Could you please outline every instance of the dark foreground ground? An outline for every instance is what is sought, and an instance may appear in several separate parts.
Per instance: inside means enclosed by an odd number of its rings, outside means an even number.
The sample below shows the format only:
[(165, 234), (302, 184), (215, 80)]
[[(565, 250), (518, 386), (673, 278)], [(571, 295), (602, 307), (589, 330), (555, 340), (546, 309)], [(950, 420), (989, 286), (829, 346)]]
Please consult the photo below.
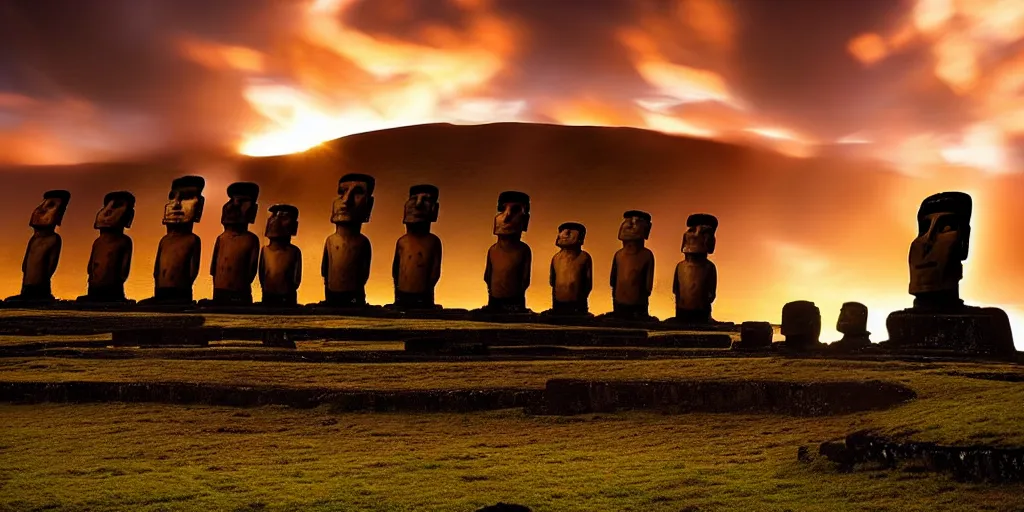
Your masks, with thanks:
[[(379, 393), (508, 389), (537, 394), (550, 379), (649, 380), (688, 382), (883, 382), (909, 387), (917, 397), (883, 409), (811, 417), (750, 411), (670, 413), (642, 410), (571, 415), (534, 415), (520, 407), (462, 412), (341, 412), (329, 402), (310, 408), (281, 406), (235, 407), (153, 402), (25, 403), (10, 397), (0, 408), (0, 510), (471, 510), (501, 501), (526, 505), (536, 511), (617, 510), (1024, 510), (1024, 484), (969, 483), (907, 463), (894, 470), (863, 463), (849, 472), (817, 455), (819, 443), (840, 439), (854, 431), (869, 430), (894, 438), (962, 446), (1022, 447), (1024, 438), (1024, 370), (1014, 364), (931, 361), (865, 361), (717, 355), (697, 357), (682, 350), (647, 359), (446, 360), (388, 363), (253, 360), (237, 347), (190, 349), (117, 349), (117, 359), (101, 357), (103, 349), (25, 355), (2, 351), (39, 338), (10, 336), (0, 340), (0, 386), (51, 385), (207, 386), (221, 390), (263, 389)], [(300, 342), (299, 353), (338, 350), (397, 351), (394, 342), (349, 343)], [(55, 344), (96, 343), (103, 335), (47, 337)], [(797, 460), (800, 446), (808, 446), (810, 457)]]

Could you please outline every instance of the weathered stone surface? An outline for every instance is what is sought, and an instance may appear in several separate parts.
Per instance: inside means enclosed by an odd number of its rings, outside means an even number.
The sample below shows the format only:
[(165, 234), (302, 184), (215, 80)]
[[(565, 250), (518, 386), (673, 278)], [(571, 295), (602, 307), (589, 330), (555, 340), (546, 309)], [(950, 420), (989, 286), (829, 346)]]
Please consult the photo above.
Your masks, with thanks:
[(964, 481), (979, 481), (999, 483), (1024, 481), (1024, 448), (998, 448), (983, 446), (944, 446), (933, 443), (902, 441), (896, 441), (870, 432), (860, 431), (847, 436), (844, 443), (824, 443), (821, 448), (821, 454), (844, 467), (851, 467), (855, 464), (868, 462), (881, 464), (889, 469), (909, 464), (919, 465), (929, 471), (949, 473), (956, 479)]
[(908, 309), (891, 313), (887, 318), (886, 325), (890, 339), (884, 345), (886, 349), (904, 351), (938, 350), (966, 354), (1009, 358), (1017, 355), (1008, 318), (1005, 312), (997, 308), (978, 308), (965, 306), (952, 313), (931, 312)]
[(463, 412), (523, 407), (540, 399), (541, 391), (528, 389), (431, 390), (372, 390), (342, 391), (318, 388), (293, 388), (213, 385), (186, 383), (71, 382), (50, 383), (36, 382), (0, 382), (0, 401), (20, 403), (63, 402), (83, 403), (94, 402), (147, 402), (247, 407), (271, 405), (282, 405), (300, 408), (309, 408), (325, 405), (338, 412), (369, 411)]
[(739, 350), (765, 350), (771, 347), (774, 332), (770, 322), (763, 322), (749, 321), (742, 323), (740, 327), (741, 339), (733, 345), (733, 348)]
[(634, 409), (655, 409), (673, 413), (704, 412), (734, 412), (786, 414), (800, 416), (822, 416), (888, 408), (915, 398), (917, 394), (913, 390), (897, 384), (879, 381), (798, 383), (774, 381), (603, 381), (568, 379), (553, 379), (548, 381), (544, 394), (543, 406), (529, 411), (534, 413), (566, 415)]
[(646, 340), (645, 345), (650, 346), (678, 348), (716, 348), (725, 349), (730, 347), (732, 343), (732, 339), (728, 334), (720, 333), (686, 333), (684, 334), (663, 334), (655, 336), (651, 336)]
[(210, 329), (196, 328), (192, 329), (168, 328), (154, 329), (150, 328), (116, 330), (112, 334), (111, 346), (137, 346), (141, 347), (158, 346), (208, 346), (209, 341), (221, 339), (218, 329)]
[(202, 327), (206, 318), (196, 315), (106, 316), (27, 315), (4, 317), (0, 325), (0, 334), (11, 335), (81, 335), (111, 333), (115, 331), (141, 329), (180, 329)]

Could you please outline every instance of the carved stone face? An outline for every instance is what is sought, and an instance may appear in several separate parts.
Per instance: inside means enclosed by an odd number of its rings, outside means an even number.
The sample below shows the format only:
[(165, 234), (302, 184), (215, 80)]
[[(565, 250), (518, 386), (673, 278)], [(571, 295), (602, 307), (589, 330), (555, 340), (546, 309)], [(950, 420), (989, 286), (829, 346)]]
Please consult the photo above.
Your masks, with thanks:
[(529, 221), (528, 204), (517, 201), (506, 201), (500, 207), (497, 214), (494, 219), (494, 224), (493, 231), (494, 235), (505, 235), (518, 234), (527, 231)]
[(411, 194), (404, 206), (404, 217), (403, 222), (406, 224), (415, 224), (436, 222), (438, 216), (439, 204), (435, 195), (428, 192), (418, 192), (420, 193)]
[(681, 252), (688, 254), (711, 254), (714, 252), (716, 240), (715, 236), (716, 228), (712, 226), (700, 224), (702, 225), (691, 226), (684, 232)]
[(647, 240), (650, 234), (652, 227), (651, 221), (641, 216), (630, 216), (625, 218), (620, 226), (618, 234), (618, 239), (622, 241)]
[(201, 194), (201, 188), (190, 186), (173, 187), (169, 195), (168, 201), (165, 205), (165, 209), (163, 219), (163, 224), (181, 224), (196, 223), (201, 220), (205, 198)]
[(44, 199), (34, 210), (30, 219), (30, 226), (34, 228), (50, 228), (60, 226), (67, 206), (67, 201), (59, 197), (49, 197)]
[(951, 212), (937, 212), (924, 215), (918, 218), (919, 226), (918, 236), (911, 244), (909, 254), (910, 276), (910, 293), (915, 294), (958, 289), (958, 284), (962, 277), (962, 262), (967, 256), (970, 229), (961, 215)]
[(581, 231), (572, 227), (565, 227), (560, 230), (555, 243), (556, 246), (562, 248), (572, 248), (581, 246), (583, 244)]
[(788, 337), (804, 337), (811, 338), (815, 340), (819, 339), (821, 328), (821, 317), (819, 309), (811, 302), (805, 301), (794, 301), (786, 304), (783, 308), (782, 315), (781, 334)]
[(839, 332), (845, 334), (861, 334), (866, 332), (868, 315), (868, 311), (865, 305), (858, 303), (844, 303), (841, 309), (836, 329)]
[(258, 205), (255, 199), (248, 195), (240, 194), (236, 194), (231, 196), (222, 209), (221, 223), (224, 225), (241, 225), (254, 223), (258, 209)]
[(108, 198), (102, 208), (97, 213), (94, 224), (94, 229), (125, 228), (129, 228), (133, 221), (135, 213), (134, 204), (122, 197), (115, 197)]
[(276, 210), (271, 212), (266, 225), (265, 234), (266, 238), (281, 238), (295, 236), (297, 235), (298, 223), (297, 216), (292, 211), (284, 210)]
[(364, 223), (369, 221), (374, 199), (371, 194), (369, 183), (362, 181), (344, 181), (339, 183), (338, 196), (333, 202), (331, 222), (336, 224), (343, 223)]

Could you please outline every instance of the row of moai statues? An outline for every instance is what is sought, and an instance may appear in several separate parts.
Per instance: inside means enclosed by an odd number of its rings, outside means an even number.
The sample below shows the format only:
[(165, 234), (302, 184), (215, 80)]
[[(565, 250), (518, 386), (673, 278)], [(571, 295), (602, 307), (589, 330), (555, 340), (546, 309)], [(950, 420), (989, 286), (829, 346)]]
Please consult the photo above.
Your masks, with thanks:
[[(290, 240), (298, 231), (298, 208), (283, 203), (272, 206), (264, 233), (270, 242), (261, 249), (259, 238), (249, 230), (258, 210), (259, 185), (240, 181), (227, 187), (228, 200), (222, 208), (221, 219), (225, 231), (215, 241), (210, 269), (214, 287), (212, 299), (199, 301), (201, 305), (252, 305), (252, 283), (258, 276), (263, 292), (262, 305), (296, 305), (302, 265), (302, 253)], [(365, 307), (372, 249), (369, 241), (361, 232), (373, 209), (375, 178), (365, 174), (347, 174), (338, 181), (338, 194), (332, 205), (331, 221), (337, 228), (325, 241), (321, 266), (325, 298), (322, 304), (334, 307)], [(203, 216), (205, 179), (198, 176), (184, 176), (173, 180), (162, 220), (167, 232), (158, 245), (153, 274), (155, 295), (139, 304), (187, 304), (193, 301), (193, 285), (200, 271), (201, 240), (192, 230)], [(436, 309), (434, 290), (441, 274), (442, 242), (430, 229), (439, 216), (439, 189), (432, 185), (411, 186), (403, 217), (407, 232), (396, 243), (392, 268), (396, 307), (406, 309)], [(499, 193), (493, 231), (498, 241), (488, 249), (484, 278), (489, 295), (485, 311), (504, 313), (528, 312), (524, 298), (531, 281), (532, 251), (522, 239), (530, 224), (530, 197), (521, 191)], [(126, 191), (107, 193), (93, 226), (101, 233), (93, 245), (88, 266), (88, 291), (78, 302), (125, 303), (124, 284), (131, 268), (132, 240), (124, 232), (134, 220), (135, 197)], [(612, 317), (647, 321), (654, 278), (654, 255), (645, 245), (653, 228), (651, 214), (637, 210), (625, 211), (618, 235), (623, 247), (614, 254), (610, 279), (613, 301)], [(718, 219), (706, 213), (689, 216), (682, 244), (683, 260), (677, 265), (673, 280), (678, 319), (691, 323), (711, 323), (711, 307), (716, 295), (717, 270), (707, 256), (714, 252)], [(56, 232), (70, 200), (69, 191), (46, 191), (43, 202), (33, 212), (30, 223), (35, 232), (25, 253), (22, 292), (6, 301), (14, 303), (55, 301), (49, 286), (60, 256), (61, 238)], [(549, 283), (552, 289), (552, 315), (589, 315), (589, 297), (593, 289), (592, 258), (583, 248), (587, 228), (576, 221), (560, 224), (555, 244), (559, 249), (550, 262)]]

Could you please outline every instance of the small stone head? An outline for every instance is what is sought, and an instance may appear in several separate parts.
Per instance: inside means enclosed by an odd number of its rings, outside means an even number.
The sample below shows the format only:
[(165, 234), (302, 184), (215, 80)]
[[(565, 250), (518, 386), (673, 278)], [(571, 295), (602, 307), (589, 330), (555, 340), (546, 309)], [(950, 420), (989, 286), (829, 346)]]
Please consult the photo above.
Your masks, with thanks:
[(435, 186), (427, 184), (421, 184), (410, 187), (409, 197), (404, 206), (404, 224), (419, 224), (436, 222), (438, 217), (439, 205), (438, 201), (439, 195), (439, 189)]
[(818, 341), (820, 336), (821, 326), (821, 317), (819, 309), (812, 301), (794, 301), (784, 305), (782, 312), (781, 334), (787, 338), (800, 338)]
[(134, 195), (127, 191), (117, 191), (106, 194), (103, 201), (103, 206), (97, 213), (94, 224), (94, 229), (123, 229), (130, 228), (134, 219), (135, 213), (135, 206), (136, 200)]
[(530, 197), (526, 193), (515, 191), (505, 191), (499, 194), (497, 206), (497, 214), (494, 219), (493, 235), (507, 235), (520, 234), (527, 231), (530, 217)]
[(868, 333), (867, 330), (868, 308), (863, 304), (855, 302), (847, 302), (842, 305), (837, 324), (836, 330), (843, 334), (859, 335)]
[(206, 180), (200, 176), (188, 175), (173, 180), (172, 185), (165, 208), (162, 224), (168, 225), (197, 223), (201, 221), (205, 199), (202, 195)]
[(575, 222), (568, 222), (561, 224), (558, 228), (558, 235), (556, 239), (555, 246), (562, 248), (580, 248), (584, 242), (586, 234), (586, 228), (583, 224)]
[(221, 221), (222, 225), (243, 225), (255, 223), (258, 206), (259, 187), (257, 183), (245, 182), (231, 183), (227, 188), (229, 199), (223, 206)]
[(338, 182), (338, 195), (332, 205), (332, 213), (331, 222), (337, 224), (361, 224), (369, 221), (374, 202), (373, 194), (375, 186), (375, 178), (369, 175), (352, 173), (344, 175)]
[(624, 241), (647, 240), (650, 234), (652, 226), (652, 218), (651, 214), (643, 211), (635, 210), (629, 210), (623, 213), (624, 219), (619, 229), (618, 236), (619, 240)]
[(918, 222), (918, 236), (911, 244), (909, 253), (910, 281), (909, 292), (915, 295), (922, 293), (957, 290), (962, 276), (962, 263), (968, 255), (970, 232), (970, 219), (972, 211), (972, 201), (970, 195), (960, 192), (942, 192), (928, 197), (922, 202), (917, 216)]
[(291, 237), (297, 235), (299, 210), (296, 206), (285, 204), (278, 204), (269, 207), (270, 216), (268, 219), (265, 231), (265, 236), (270, 239)]
[(34, 228), (52, 228), (60, 226), (71, 196), (70, 192), (66, 190), (48, 190), (43, 195), (43, 201), (34, 209), (30, 218), (30, 226)]
[(718, 225), (718, 220), (714, 215), (700, 213), (691, 215), (687, 219), (686, 224), (687, 228), (683, 236), (681, 251), (686, 254), (713, 254), (715, 249), (716, 237), (716, 233)]

